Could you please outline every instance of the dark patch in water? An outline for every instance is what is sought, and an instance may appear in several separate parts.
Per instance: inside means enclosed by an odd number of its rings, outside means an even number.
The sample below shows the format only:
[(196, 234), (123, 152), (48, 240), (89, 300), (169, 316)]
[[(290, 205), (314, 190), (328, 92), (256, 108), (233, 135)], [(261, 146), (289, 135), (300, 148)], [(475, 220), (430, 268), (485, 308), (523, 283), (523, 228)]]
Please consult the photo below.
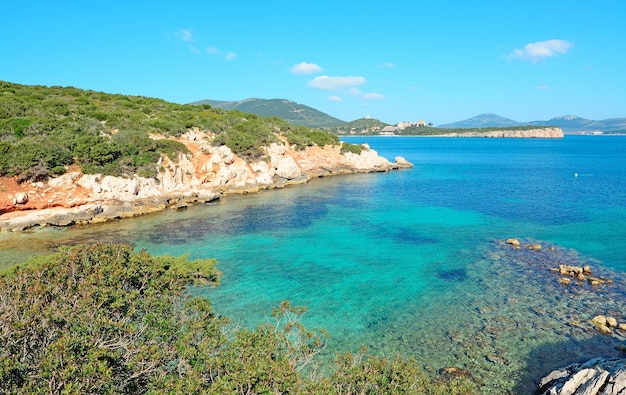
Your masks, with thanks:
[(451, 269), (453, 270), (448, 270), (442, 271), (444, 270), (437, 271), (436, 276), (441, 279), (445, 281), (452, 282), (460, 282), (465, 281), (468, 277), (466, 269)]
[(310, 226), (313, 222), (326, 215), (328, 210), (325, 202), (310, 199), (305, 202), (299, 202), (290, 206), (268, 205), (246, 207), (236, 213), (218, 214), (206, 213), (199, 217), (182, 219), (177, 219), (168, 223), (163, 223), (151, 230), (149, 237), (150, 242), (155, 244), (182, 245), (190, 242), (203, 240), (211, 234), (231, 236), (245, 234), (253, 234), (278, 230), (286, 231), (306, 228)]

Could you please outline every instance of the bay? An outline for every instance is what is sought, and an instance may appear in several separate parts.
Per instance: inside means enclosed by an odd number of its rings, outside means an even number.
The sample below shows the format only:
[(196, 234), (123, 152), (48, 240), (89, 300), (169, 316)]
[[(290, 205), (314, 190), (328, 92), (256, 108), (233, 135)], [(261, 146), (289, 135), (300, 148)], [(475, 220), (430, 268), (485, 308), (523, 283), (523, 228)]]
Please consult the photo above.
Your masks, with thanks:
[[(303, 321), (307, 327), (327, 328), (331, 334), (327, 357), (342, 351), (356, 351), (364, 344), (372, 354), (391, 356), (398, 354), (417, 359), (429, 374), (450, 366), (466, 369), (482, 393), (531, 393), (540, 376), (559, 366), (594, 356), (620, 355), (621, 335), (602, 336), (587, 322), (596, 314), (610, 314), (626, 322), (622, 276), (626, 273), (626, 256), (622, 247), (626, 234), (626, 137), (567, 136), (563, 139), (488, 139), (381, 137), (350, 137), (343, 140), (355, 143), (366, 143), (390, 160), (398, 154), (413, 163), (415, 168), (385, 173), (347, 175), (314, 180), (305, 185), (241, 196), (226, 196), (217, 203), (153, 214), (139, 218), (94, 225), (39, 229), (17, 234), (0, 233), (0, 267), (16, 264), (33, 255), (45, 253), (61, 245), (100, 241), (129, 242), (152, 253), (218, 259), (223, 276), (220, 287), (192, 290), (211, 299), (215, 309), (245, 327), (267, 320), (273, 306), (284, 300), (309, 307)], [(532, 265), (552, 259), (564, 263), (586, 263), (615, 280), (613, 285), (596, 289), (559, 286), (555, 279)], [(511, 237), (545, 246), (541, 255), (514, 255), (501, 241)]]

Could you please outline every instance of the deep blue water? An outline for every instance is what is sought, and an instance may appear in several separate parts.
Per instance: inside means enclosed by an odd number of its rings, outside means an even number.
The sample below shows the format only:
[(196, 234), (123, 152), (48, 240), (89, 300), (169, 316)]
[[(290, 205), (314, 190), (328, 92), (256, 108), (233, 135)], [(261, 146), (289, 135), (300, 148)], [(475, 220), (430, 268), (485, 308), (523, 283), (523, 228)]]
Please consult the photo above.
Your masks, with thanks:
[[(226, 196), (218, 203), (106, 224), (0, 235), (3, 248), (0, 266), (66, 243), (109, 240), (130, 242), (155, 254), (189, 254), (191, 258), (213, 257), (219, 259), (223, 283), (215, 289), (198, 289), (193, 292), (211, 298), (215, 309), (243, 325), (253, 326), (266, 319), (273, 306), (286, 299), (309, 308), (304, 320), (307, 326), (327, 328), (331, 334), (328, 356), (337, 351), (356, 351), (365, 344), (371, 353), (390, 356), (397, 353), (417, 359), (430, 374), (447, 365), (467, 369), (483, 393), (527, 393), (549, 369), (591, 356), (616, 353), (616, 342), (625, 340), (620, 336), (600, 336), (586, 323), (596, 314), (611, 314), (626, 322), (622, 274), (626, 273), (626, 255), (623, 247), (626, 231), (626, 137), (567, 136), (563, 139), (367, 138), (345, 138), (352, 143), (366, 143), (389, 159), (399, 155), (413, 163), (415, 168), (384, 173), (339, 176), (314, 180), (306, 185), (242, 196)], [(560, 262), (584, 261), (616, 278), (612, 288), (578, 292), (550, 283), (550, 274), (519, 266), (497, 242), (510, 237), (556, 246)], [(528, 267), (544, 257), (528, 255)]]

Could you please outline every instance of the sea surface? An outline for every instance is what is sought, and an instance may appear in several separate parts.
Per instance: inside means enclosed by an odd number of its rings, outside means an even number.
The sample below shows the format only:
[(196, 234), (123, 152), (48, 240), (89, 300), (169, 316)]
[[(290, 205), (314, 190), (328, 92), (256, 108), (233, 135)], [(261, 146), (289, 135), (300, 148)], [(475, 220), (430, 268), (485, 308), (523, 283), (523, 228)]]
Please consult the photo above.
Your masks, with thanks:
[[(369, 353), (388, 356), (398, 354), (415, 359), (433, 376), (444, 367), (456, 367), (469, 376), (482, 394), (532, 393), (540, 378), (555, 368), (597, 356), (615, 356), (626, 339), (617, 330), (613, 336), (601, 335), (588, 321), (597, 314), (609, 314), (626, 323), (626, 248), (626, 137), (567, 136), (563, 139), (524, 139), (353, 137), (343, 139), (353, 143), (366, 143), (389, 159), (399, 155), (416, 165), (411, 169), (382, 173), (347, 175), (316, 179), (307, 184), (248, 195), (225, 196), (220, 202), (103, 224), (0, 234), (0, 267), (6, 267), (65, 244), (100, 241), (129, 242), (152, 253), (218, 259), (223, 276), (220, 287), (192, 290), (211, 299), (215, 309), (240, 325), (253, 327), (269, 319), (270, 310), (284, 299), (309, 308), (303, 319), (307, 327), (327, 328), (331, 335), (326, 355), (367, 347)], [(590, 265), (594, 274), (614, 281), (594, 288), (586, 282), (564, 286), (557, 281), (560, 277), (548, 269), (563, 264)], [(515, 236), (523, 246), (517, 251), (503, 241)], [(541, 244), (541, 251), (529, 251), (523, 244)]]

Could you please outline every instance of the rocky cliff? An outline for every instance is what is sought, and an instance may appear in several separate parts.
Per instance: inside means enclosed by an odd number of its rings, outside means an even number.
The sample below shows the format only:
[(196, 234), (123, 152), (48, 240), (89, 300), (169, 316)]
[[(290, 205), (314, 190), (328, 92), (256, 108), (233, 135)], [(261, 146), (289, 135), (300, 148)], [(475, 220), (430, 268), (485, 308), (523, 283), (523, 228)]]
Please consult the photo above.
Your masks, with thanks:
[(524, 130), (500, 130), (481, 132), (453, 133), (442, 135), (440, 137), (475, 137), (498, 138), (563, 138), (564, 134), (560, 127), (548, 127), (546, 128), (540, 128)]
[(135, 216), (168, 208), (181, 208), (194, 203), (208, 202), (217, 199), (224, 193), (248, 193), (306, 182), (312, 178), (338, 174), (388, 171), (413, 165), (399, 157), (392, 163), (366, 146), (359, 155), (352, 153), (341, 154), (339, 146), (309, 147), (303, 150), (297, 150), (285, 143), (279, 144), (273, 143), (264, 149), (266, 154), (262, 160), (246, 161), (236, 155), (226, 146), (211, 146), (212, 134), (192, 128), (178, 140), (186, 145), (190, 152), (175, 158), (161, 157), (162, 171), (156, 179), (136, 176), (129, 178), (84, 174), (77, 169), (70, 169), (65, 175), (42, 182), (17, 184), (14, 179), (0, 178), (0, 230), (21, 230), (39, 225), (54, 225), (61, 226), (79, 223), (99, 222), (119, 218)]

